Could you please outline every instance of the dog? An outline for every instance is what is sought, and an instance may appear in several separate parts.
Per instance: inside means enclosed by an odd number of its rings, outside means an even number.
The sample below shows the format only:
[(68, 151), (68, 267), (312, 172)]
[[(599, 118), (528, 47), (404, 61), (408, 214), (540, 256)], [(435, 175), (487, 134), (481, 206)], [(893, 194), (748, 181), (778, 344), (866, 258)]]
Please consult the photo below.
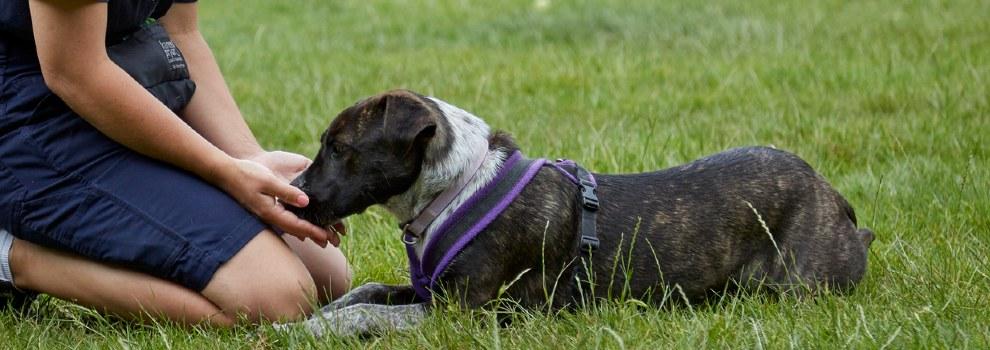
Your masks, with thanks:
[[(394, 90), (362, 100), (341, 112), (322, 135), (320, 149), (311, 166), (292, 182), (310, 197), (309, 207), (292, 209), (299, 217), (326, 228), (373, 205), (382, 205), (402, 223), (411, 266), (412, 284), (399, 286), (370, 283), (357, 288), (325, 308), (322, 315), (309, 324), (318, 333), (356, 334), (414, 326), (430, 308), (443, 301), (477, 309), (500, 297), (529, 308), (548, 307), (556, 309), (580, 305), (589, 300), (624, 297), (657, 303), (667, 294), (694, 303), (732, 290), (813, 293), (825, 288), (841, 292), (851, 290), (864, 276), (873, 232), (858, 227), (852, 206), (801, 158), (783, 151), (764, 147), (736, 148), (685, 164), (656, 172), (622, 175), (590, 173), (573, 162), (536, 161), (520, 157), (519, 148), (507, 133), (491, 130), (483, 120), (444, 101), (405, 90)], [(486, 206), (483, 194), (511, 192), (518, 187), (511, 199), (486, 200), (503, 206), (493, 211), (491, 202), (478, 213), (464, 212), (465, 206)], [(513, 173), (523, 173), (524, 183), (501, 184)], [(427, 256), (436, 245), (447, 248), (440, 258)], [(450, 237), (458, 224), (469, 238)]]

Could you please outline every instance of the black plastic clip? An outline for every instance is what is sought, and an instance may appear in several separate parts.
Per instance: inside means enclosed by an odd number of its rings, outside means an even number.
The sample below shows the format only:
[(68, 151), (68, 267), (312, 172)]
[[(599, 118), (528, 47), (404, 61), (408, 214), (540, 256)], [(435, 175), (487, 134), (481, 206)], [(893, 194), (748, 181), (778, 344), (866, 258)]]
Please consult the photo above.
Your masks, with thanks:
[(581, 245), (585, 253), (589, 253), (595, 250), (599, 247), (599, 239), (595, 236), (591, 236), (583, 235), (581, 238)]
[(582, 200), (582, 204), (585, 209), (592, 211), (597, 211), (599, 208), (599, 200), (596, 193), (596, 187), (594, 183), (585, 179), (581, 179), (580, 181)]

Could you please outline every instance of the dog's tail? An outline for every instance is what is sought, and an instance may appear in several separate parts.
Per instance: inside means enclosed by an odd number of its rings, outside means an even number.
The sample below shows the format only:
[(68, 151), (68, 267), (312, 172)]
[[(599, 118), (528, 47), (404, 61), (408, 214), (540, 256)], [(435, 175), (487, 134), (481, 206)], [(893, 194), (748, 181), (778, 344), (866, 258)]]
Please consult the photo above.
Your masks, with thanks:
[[(856, 233), (859, 238), (864, 244), (867, 250), (868, 250), (875, 238), (875, 235), (873, 231), (867, 228), (858, 228)], [(842, 196), (839, 196), (840, 202), (844, 210), (854, 226), (858, 226), (857, 220), (854, 209), (851, 206)]]
[(857, 230), (857, 234), (864, 244), (868, 250), (875, 238), (875, 236), (872, 230), (865, 228), (860, 228)]

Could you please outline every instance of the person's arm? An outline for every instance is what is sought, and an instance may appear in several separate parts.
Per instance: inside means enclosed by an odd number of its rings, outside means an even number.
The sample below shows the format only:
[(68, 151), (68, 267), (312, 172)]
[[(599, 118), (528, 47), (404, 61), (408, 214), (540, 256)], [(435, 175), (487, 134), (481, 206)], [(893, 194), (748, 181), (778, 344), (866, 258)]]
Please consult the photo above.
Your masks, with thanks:
[(197, 85), (197, 90), (189, 103), (182, 111), (183, 118), (197, 131), (212, 143), (235, 158), (248, 159), (263, 152), (242, 116), (240, 111), (227, 86), (210, 48), (198, 29), (197, 10), (197, 3), (175, 3), (160, 21), (185, 58), (192, 79)]
[(269, 169), (254, 162), (235, 159), (210, 143), (155, 98), (108, 58), (104, 44), (107, 19), (107, 4), (85, 0), (56, 1), (52, 0), (31, 0), (29, 4), (37, 50), (43, 76), (48, 87), (82, 117), (105, 135), (138, 152), (188, 170), (225, 190), (247, 208), (266, 221), (301, 237), (308, 237), (321, 244), (327, 241), (327, 232), (297, 217), (274, 203), (272, 196), (282, 197), (284, 202), (299, 206), (308, 205), (308, 199), (302, 191), (279, 180)]
[(174, 3), (165, 16), (160, 21), (187, 61), (191, 78), (197, 85), (197, 89), (191, 101), (182, 111), (183, 119), (209, 141), (233, 157), (256, 161), (268, 167), (287, 183), (312, 163), (308, 158), (292, 153), (276, 151), (267, 153), (258, 143), (245, 121), (227, 85), (210, 47), (198, 29), (198, 8), (196, 3)]

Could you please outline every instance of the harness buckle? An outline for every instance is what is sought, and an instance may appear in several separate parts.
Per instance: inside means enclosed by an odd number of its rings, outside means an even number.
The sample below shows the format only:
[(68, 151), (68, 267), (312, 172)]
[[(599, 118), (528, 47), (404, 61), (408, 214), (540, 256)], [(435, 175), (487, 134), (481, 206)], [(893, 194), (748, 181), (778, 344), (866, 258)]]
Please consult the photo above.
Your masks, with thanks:
[(589, 253), (597, 249), (599, 246), (600, 240), (595, 236), (590, 236), (582, 235), (581, 239), (582, 239), (581, 243), (582, 249), (585, 253)]
[(595, 188), (595, 184), (590, 181), (581, 178), (580, 182), (582, 199), (582, 204), (585, 209), (592, 211), (597, 211), (599, 208), (599, 200), (597, 196)]

